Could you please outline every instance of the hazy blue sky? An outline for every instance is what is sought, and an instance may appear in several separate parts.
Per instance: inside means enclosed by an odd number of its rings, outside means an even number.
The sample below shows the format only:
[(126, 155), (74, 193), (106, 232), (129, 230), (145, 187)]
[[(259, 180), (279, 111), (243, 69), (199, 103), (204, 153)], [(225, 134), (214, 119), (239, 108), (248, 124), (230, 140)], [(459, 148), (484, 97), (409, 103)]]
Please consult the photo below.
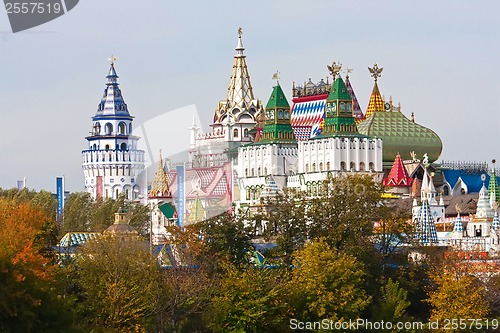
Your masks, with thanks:
[[(1, 157), (0, 188), (14, 187), (16, 180), (26, 177), (29, 187), (55, 191), (55, 176), (65, 175), (67, 188), (72, 191), (83, 190), (83, 174), (81, 170), (81, 150), (86, 148), (85, 138), (91, 127), (91, 120), (104, 89), (108, 67), (107, 58), (114, 53), (119, 59), (116, 66), (125, 100), (137, 126), (172, 110), (194, 104), (205, 128), (211, 121), (218, 101), (225, 98), (233, 61), (237, 27), (243, 27), (245, 51), (255, 95), (266, 102), (273, 86), (272, 73), (278, 69), (281, 73), (281, 84), (290, 100), (292, 81), (303, 82), (310, 77), (316, 82), (328, 75), (326, 65), (335, 60), (352, 69), (351, 80), (361, 106), (366, 109), (373, 84), (367, 68), (377, 62), (384, 70), (379, 85), (382, 95), (401, 103), (403, 112), (408, 116), (414, 111), (417, 122), (434, 130), (441, 136), (444, 144), (442, 159), (490, 161), (493, 157), (499, 159), (500, 97), (500, 1), (330, 1), (176, 1), (82, 0), (73, 10), (58, 19), (23, 33), (11, 34), (5, 9), (0, 9), (0, 151)], [(181, 141), (161, 142), (166, 156), (169, 148), (188, 142), (188, 129)], [(163, 131), (170, 132), (174, 124), (169, 124)]]

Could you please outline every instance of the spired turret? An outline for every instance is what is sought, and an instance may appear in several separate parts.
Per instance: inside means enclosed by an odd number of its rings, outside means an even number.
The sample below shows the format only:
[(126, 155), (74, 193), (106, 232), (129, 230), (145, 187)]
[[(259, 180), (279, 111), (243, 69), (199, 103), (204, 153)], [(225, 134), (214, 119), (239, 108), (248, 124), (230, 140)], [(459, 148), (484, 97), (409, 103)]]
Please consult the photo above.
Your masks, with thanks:
[(144, 169), (144, 151), (137, 148), (139, 137), (132, 135), (132, 126), (133, 118), (128, 111), (128, 107), (123, 98), (118, 82), (118, 76), (116, 72), (114, 63), (116, 59), (112, 57), (109, 71), (106, 77), (108, 81), (96, 113), (92, 118), (93, 123), (90, 135), (86, 137), (88, 148), (82, 151), (83, 159), (82, 167), (85, 175), (85, 189), (95, 198), (116, 198), (123, 193), (128, 200), (133, 200), (139, 197), (143, 190), (138, 177)]

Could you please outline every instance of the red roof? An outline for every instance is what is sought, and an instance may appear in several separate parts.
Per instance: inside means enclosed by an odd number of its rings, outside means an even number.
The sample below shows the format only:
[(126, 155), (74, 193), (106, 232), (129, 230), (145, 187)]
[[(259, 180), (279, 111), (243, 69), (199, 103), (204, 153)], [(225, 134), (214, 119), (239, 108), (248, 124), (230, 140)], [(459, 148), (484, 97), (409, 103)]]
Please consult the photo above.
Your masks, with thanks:
[(387, 177), (383, 181), (383, 186), (411, 186), (412, 180), (409, 176), (407, 171), (403, 163), (399, 154), (397, 154), (392, 167)]

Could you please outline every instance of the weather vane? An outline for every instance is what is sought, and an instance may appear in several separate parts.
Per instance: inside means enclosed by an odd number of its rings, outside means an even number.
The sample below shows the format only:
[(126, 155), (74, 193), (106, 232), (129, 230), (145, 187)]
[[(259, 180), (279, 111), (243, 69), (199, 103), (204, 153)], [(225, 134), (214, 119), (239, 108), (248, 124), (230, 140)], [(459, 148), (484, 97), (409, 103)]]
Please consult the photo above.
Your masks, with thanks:
[(342, 66), (339, 62), (338, 65), (335, 61), (331, 64), (333, 65), (327, 65), (328, 70), (329, 70), (331, 75), (332, 75), (334, 82), (337, 75), (338, 76), (341, 70)]
[(279, 78), (280, 71), (279, 73), (278, 69), (274, 74), (273, 72), (272, 79), (277, 81), (278, 84), (279, 82), (280, 76)]
[(370, 72), (372, 77), (374, 78), (375, 82), (377, 82), (378, 77), (380, 77), (383, 70), (383, 68), (379, 68), (377, 64), (376, 62), (372, 68), (368, 67), (368, 69)]
[(243, 31), (241, 27), (239, 27), (237, 31), (239, 37), (241, 37), (243, 32), (241, 31)]
[(111, 64), (112, 65), (119, 59), (113, 55), (111, 55), (111, 56), (108, 60)]

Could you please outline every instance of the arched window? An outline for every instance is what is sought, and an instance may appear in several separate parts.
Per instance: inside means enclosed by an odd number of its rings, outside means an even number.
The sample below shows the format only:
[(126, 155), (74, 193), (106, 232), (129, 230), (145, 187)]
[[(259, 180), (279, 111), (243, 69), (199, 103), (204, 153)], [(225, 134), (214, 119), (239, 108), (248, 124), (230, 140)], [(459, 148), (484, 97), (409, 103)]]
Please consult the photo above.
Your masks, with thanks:
[(239, 130), (238, 129), (234, 129), (233, 133), (233, 137), (236, 138), (238, 138), (239, 134)]
[(319, 171), (322, 172), (323, 170), (323, 164), (324, 163), (320, 162), (319, 167)]
[(246, 168), (245, 171), (245, 176), (248, 177), (248, 168)]
[(244, 129), (244, 137), (248, 137), (249, 136), (249, 132), (248, 129)]
[(279, 110), (278, 113), (278, 119), (283, 119), (283, 110)]
[(122, 151), (126, 151), (127, 149), (127, 144), (126, 143), (122, 143), (120, 147), (120, 148)]
[(328, 171), (332, 170), (330, 168), (330, 162), (328, 161), (326, 165), (327, 172)]
[(111, 135), (113, 132), (113, 125), (110, 123), (106, 123), (105, 128), (105, 132), (107, 135)]
[(126, 124), (124, 122), (120, 122), (118, 126), (118, 130), (120, 135), (124, 135), (127, 134), (126, 131)]
[(95, 143), (93, 146), (93, 150), (97, 150), (97, 146)]
[(251, 175), (252, 177), (255, 176), (255, 172), (253, 167), (251, 170)]
[(341, 171), (346, 171), (346, 164), (343, 160), (340, 165)]
[(96, 134), (100, 134), (101, 127), (100, 123), (96, 123), (95, 128)]
[(355, 163), (354, 162), (350, 162), (350, 170), (353, 171), (355, 170)]
[(258, 176), (261, 176), (261, 169), (262, 168), (258, 167)]
[(105, 149), (107, 152), (110, 148), (109, 144), (108, 143), (105, 147)]
[(316, 165), (314, 162), (312, 165), (312, 172), (316, 172)]
[(365, 171), (365, 166), (364, 162), (360, 162), (360, 163), (359, 167), (360, 171)]
[(306, 173), (309, 172), (309, 166), (307, 163), (305, 166), (305, 171)]
[(369, 164), (369, 171), (374, 171), (374, 164), (375, 163), (371, 162)]
[(269, 174), (267, 172), (267, 167), (265, 167), (264, 170), (264, 175), (265, 175)]
[(129, 127), (129, 132), (131, 135), (132, 131), (132, 125), (130, 122)]

